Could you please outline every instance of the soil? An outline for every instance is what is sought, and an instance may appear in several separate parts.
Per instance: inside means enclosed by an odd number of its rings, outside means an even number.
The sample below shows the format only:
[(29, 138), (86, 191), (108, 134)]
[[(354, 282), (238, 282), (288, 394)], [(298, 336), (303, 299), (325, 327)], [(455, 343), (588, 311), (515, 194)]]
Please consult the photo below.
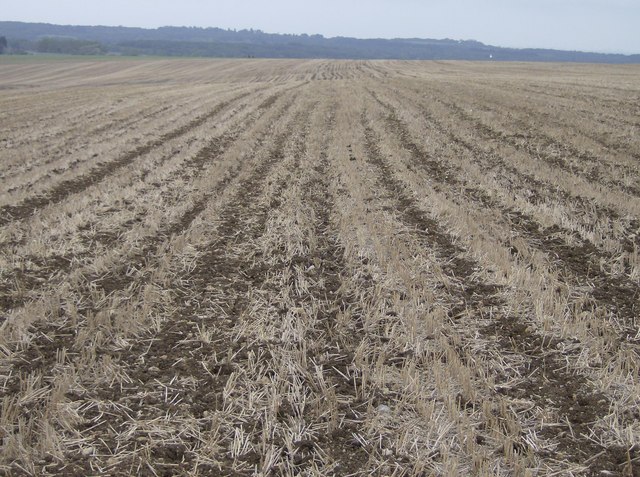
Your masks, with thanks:
[[(528, 331), (528, 325), (515, 317), (504, 316), (494, 313), (495, 323), (483, 329), (484, 336), (495, 340), (503, 352), (515, 352), (527, 357), (522, 374), (528, 377), (515, 388), (501, 388), (504, 394), (514, 398), (531, 400), (541, 407), (552, 407), (558, 414), (561, 422), (566, 420), (572, 432), (563, 427), (547, 427), (542, 435), (559, 443), (559, 449), (578, 465), (589, 458), (589, 475), (603, 475), (602, 472), (619, 472), (626, 464), (633, 475), (640, 475), (640, 465), (634, 462), (635, 450), (632, 456), (626, 448), (603, 448), (587, 438), (590, 425), (599, 417), (607, 414), (610, 404), (605, 396), (592, 390), (588, 381), (583, 377), (568, 373), (565, 361), (558, 351), (560, 340), (545, 340), (541, 335)], [(464, 285), (452, 291), (450, 313), (453, 318), (461, 312), (489, 306), (496, 310), (501, 303), (498, 293), (501, 286), (477, 281), (473, 273), (481, 267), (474, 261), (460, 256), (464, 251), (440, 225), (417, 206), (414, 199), (405, 193), (405, 188), (394, 176), (392, 168), (380, 152), (377, 144), (379, 139), (364, 117), (365, 141), (369, 162), (378, 168), (379, 185), (387, 192), (387, 197), (397, 203), (397, 210), (409, 229), (420, 231), (419, 239), (425, 242), (425, 246), (436, 250), (446, 265), (443, 269), (451, 277), (461, 281)], [(596, 253), (593, 247), (582, 250), (566, 246), (562, 241), (540, 232), (539, 227), (531, 222), (514, 221), (514, 226), (534, 235), (545, 249), (556, 251), (562, 263), (575, 273), (582, 271), (585, 277), (590, 270), (590, 255)], [(633, 311), (637, 297), (628, 290), (617, 288), (610, 277), (602, 277), (606, 287), (598, 295), (600, 302), (611, 303), (621, 315), (628, 308)], [(451, 185), (459, 182), (433, 161), (423, 160), (414, 142), (405, 146), (421, 159), (420, 165), (437, 181)], [(591, 279), (597, 278), (598, 273), (591, 273)], [(470, 406), (470, 402), (463, 402), (461, 407)], [(391, 122), (398, 124), (392, 117)]]
[[(10, 204), (0, 208), (0, 395), (0, 475), (208, 475), (241, 476), (284, 473), (333, 475), (445, 475), (452, 472), (517, 474), (530, 465), (538, 472), (585, 468), (574, 475), (640, 477), (640, 445), (630, 446), (640, 415), (632, 404), (637, 378), (639, 287), (633, 260), (640, 241), (640, 219), (634, 215), (638, 176), (629, 159), (640, 157), (638, 142), (631, 134), (617, 148), (612, 130), (627, 131), (638, 125), (633, 116), (638, 87), (627, 70), (607, 69), (607, 75), (575, 67), (581, 82), (540, 65), (540, 71), (517, 66), (312, 61), (185, 62), (194, 72), (190, 85), (156, 78), (167, 63), (141, 63), (135, 74), (149, 69), (146, 88), (194, 88), (195, 94), (226, 95), (215, 107), (154, 138), (152, 118), (182, 117), (196, 102), (172, 103), (166, 98), (135, 113), (124, 111), (122, 128), (139, 126), (146, 142), (116, 154), (81, 173), (84, 162), (77, 159), (57, 168), (63, 154), (82, 143), (73, 131), (115, 137), (113, 97), (90, 107), (100, 91), (117, 97), (138, 94), (127, 82), (81, 86), (91, 92), (64, 109), (74, 87), (0, 90), (0, 104), (20, 120), (7, 126), (1, 152), (11, 165), (0, 172)], [(18, 167), (18, 159), (27, 153), (34, 105), (43, 112), (52, 102), (44, 124), (61, 114), (70, 126), (39, 132), (56, 155)], [(540, 323), (536, 291), (567, 308), (556, 315), (566, 329)], [(61, 213), (74, 198), (86, 199), (86, 208), (60, 225), (47, 222), (49, 211)], [(46, 191), (23, 200), (24, 187), (9, 182), (42, 166), (34, 189)], [(600, 220), (612, 225), (607, 243), (574, 226)], [(560, 173), (556, 183), (523, 163), (527, 158)], [(438, 211), (470, 208), (464, 220), (442, 221)], [(518, 108), (517, 91), (536, 94), (536, 102)], [(90, 186), (100, 183), (122, 187), (113, 197)], [(609, 188), (613, 199), (597, 204), (595, 188)], [(462, 235), (466, 225), (483, 231), (472, 240)], [(593, 137), (583, 149), (577, 141), (592, 128)], [(488, 254), (494, 229), (500, 253)], [(617, 435), (606, 427), (615, 411)], [(563, 104), (546, 110), (543, 97)], [(580, 197), (569, 178), (580, 179)], [(561, 216), (576, 211), (568, 225)], [(509, 82), (505, 98), (495, 96)], [(556, 135), (544, 121), (562, 128)]]

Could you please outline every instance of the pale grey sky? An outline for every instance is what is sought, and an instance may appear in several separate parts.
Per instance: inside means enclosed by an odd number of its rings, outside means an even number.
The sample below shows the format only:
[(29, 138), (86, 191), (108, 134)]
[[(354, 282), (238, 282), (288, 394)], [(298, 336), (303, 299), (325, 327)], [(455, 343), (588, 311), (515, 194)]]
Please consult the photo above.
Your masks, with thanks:
[(352, 36), (362, 38), (382, 38), (405, 37), (471, 39), (498, 46), (551, 48), (606, 52), (640, 53), (640, 0), (347, 0), (107, 0), (22, 0), (4, 2), (0, 15), (0, 20), (28, 21), (63, 24), (110, 25), (153, 27), (169, 25), (232, 28), (253, 28), (275, 33), (318, 33), (328, 36)]

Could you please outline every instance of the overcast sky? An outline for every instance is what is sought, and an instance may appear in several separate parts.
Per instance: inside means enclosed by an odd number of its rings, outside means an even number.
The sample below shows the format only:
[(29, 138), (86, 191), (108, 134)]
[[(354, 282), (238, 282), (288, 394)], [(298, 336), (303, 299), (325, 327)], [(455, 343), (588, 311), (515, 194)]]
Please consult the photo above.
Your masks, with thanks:
[(253, 28), (275, 33), (318, 33), (328, 36), (352, 36), (362, 38), (384, 38), (405, 37), (473, 39), (498, 46), (519, 47), (538, 47), (605, 52), (640, 53), (640, 0), (305, 0), (101, 0), (21, 0), (3, 2), (0, 20), (6, 20), (68, 24), (156, 27), (165, 25), (234, 28)]

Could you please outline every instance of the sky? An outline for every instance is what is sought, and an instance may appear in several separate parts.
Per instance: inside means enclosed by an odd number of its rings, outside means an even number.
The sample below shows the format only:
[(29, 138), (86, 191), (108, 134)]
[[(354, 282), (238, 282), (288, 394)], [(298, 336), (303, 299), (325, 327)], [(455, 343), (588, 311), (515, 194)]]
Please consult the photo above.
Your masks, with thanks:
[(84, 0), (22, 0), (15, 2), (5, 2), (0, 13), (0, 20), (83, 25), (116, 25), (152, 28), (169, 25), (230, 28), (235, 29), (253, 28), (272, 33), (302, 33), (363, 38), (449, 38), (459, 40), (476, 40), (491, 45), (517, 48), (532, 47), (601, 52), (640, 53), (640, 0), (321, 0), (112, 0), (106, 1)]

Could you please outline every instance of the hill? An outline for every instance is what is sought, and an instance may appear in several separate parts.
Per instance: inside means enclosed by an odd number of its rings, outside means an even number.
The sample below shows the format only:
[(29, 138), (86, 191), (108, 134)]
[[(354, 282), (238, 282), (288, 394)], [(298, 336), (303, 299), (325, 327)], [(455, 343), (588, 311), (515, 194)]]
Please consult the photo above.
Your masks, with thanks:
[(146, 55), (202, 57), (309, 58), (362, 59), (471, 60), (577, 62), (604, 63), (640, 63), (640, 55), (627, 55), (541, 49), (516, 49), (488, 45), (472, 40), (402, 38), (392, 39), (360, 39), (345, 37), (327, 38), (321, 35), (299, 35), (266, 33), (260, 30), (227, 30), (218, 28), (176, 27), (169, 26), (153, 29), (101, 26), (68, 26), (40, 23), (6, 22), (0, 22), (0, 35), (7, 38), (10, 52), (21, 52), (32, 51), (44, 53)]

